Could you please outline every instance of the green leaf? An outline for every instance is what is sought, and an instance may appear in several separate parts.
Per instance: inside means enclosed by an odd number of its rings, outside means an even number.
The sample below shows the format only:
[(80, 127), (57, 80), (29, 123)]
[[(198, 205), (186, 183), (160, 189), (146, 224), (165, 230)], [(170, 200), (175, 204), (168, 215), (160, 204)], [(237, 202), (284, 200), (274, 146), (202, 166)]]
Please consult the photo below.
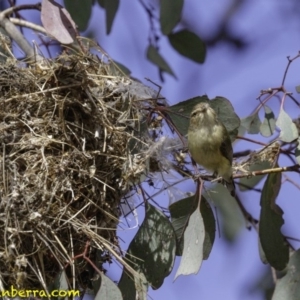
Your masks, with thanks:
[(169, 34), (168, 37), (170, 43), (175, 50), (182, 55), (198, 63), (202, 63), (205, 61), (206, 53), (206, 47), (204, 42), (194, 33), (187, 30), (183, 30), (172, 34)]
[(100, 288), (97, 293), (94, 299), (95, 300), (112, 300), (110, 299), (118, 300), (123, 300), (121, 292), (118, 288), (114, 282), (113, 282), (107, 277), (102, 273), (100, 273), (101, 279), (101, 284)]
[[(178, 201), (170, 205), (169, 209), (170, 211), (172, 224), (174, 228), (176, 234), (177, 242), (176, 255), (181, 256), (183, 251), (184, 245), (184, 240), (183, 238), (185, 229), (186, 229), (190, 215), (196, 209), (197, 205), (197, 201), (195, 200), (195, 196), (192, 196)], [(214, 242), (215, 236), (216, 227), (214, 215), (210, 206), (206, 199), (203, 196), (201, 199), (200, 210), (201, 216), (202, 214), (205, 230), (205, 237), (203, 245), (203, 259), (207, 259), (210, 253)]]
[(168, 114), (171, 119), (176, 126), (176, 127), (183, 136), (187, 135), (189, 124), (190, 115), (195, 105), (196, 105), (202, 102), (210, 102), (209, 98), (205, 95), (201, 96), (200, 96), (189, 99), (178, 103), (168, 108), (169, 110)]
[(61, 273), (59, 280), (59, 288), (57, 289), (66, 290), (69, 288), (67, 277), (65, 272), (64, 269)]
[(232, 142), (235, 140), (238, 132), (238, 128), (240, 127), (240, 119), (235, 112), (233, 107), (231, 103), (227, 98), (219, 96), (217, 96), (209, 102), (211, 106), (216, 112), (220, 120), (225, 126), (230, 136)]
[(105, 8), (105, 4), (106, 0), (98, 0), (98, 4), (103, 8)]
[(203, 244), (205, 236), (205, 232), (203, 219), (198, 209), (196, 209), (192, 214), (189, 219), (188, 225), (184, 233), (184, 247), (182, 256), (179, 267), (176, 273), (174, 280), (180, 275), (197, 274), (201, 266), (203, 259)]
[(217, 208), (218, 215), (220, 215), (221, 225), (222, 230), (227, 240), (231, 242), (235, 240), (239, 233), (240, 233), (241, 229), (245, 227), (245, 221), (241, 211), (235, 199), (230, 196), (228, 189), (221, 184), (215, 184), (211, 189), (212, 192), (207, 192), (209, 197), (214, 204)]
[(87, 27), (90, 19), (92, 8), (92, 0), (84, 0), (86, 1), (78, 0), (64, 0), (65, 6), (67, 10), (70, 14), (78, 27), (79, 31), (84, 31)]
[(202, 198), (200, 205), (200, 211), (203, 218), (205, 230), (205, 237), (203, 245), (203, 258), (204, 260), (208, 259), (209, 256), (211, 252), (214, 242), (215, 238), (216, 226), (215, 218), (212, 210), (210, 205), (207, 200), (203, 197)]
[(260, 132), (263, 136), (268, 137), (272, 135), (273, 134), (276, 127), (275, 115), (269, 107), (265, 105), (264, 107), (265, 113), (265, 117), (263, 122), (260, 126)]
[(122, 294), (123, 299), (126, 300), (136, 299), (137, 290), (138, 290), (135, 286), (135, 281), (137, 280), (131, 278), (132, 276), (131, 274), (131, 276), (127, 273), (125, 269), (123, 269), (123, 272), (120, 280), (118, 286)]
[[(173, 267), (175, 257), (176, 245), (176, 238), (174, 230), (169, 220), (163, 213), (153, 206), (148, 203), (146, 206), (146, 213), (145, 218), (136, 235), (130, 244), (128, 251), (125, 258), (136, 271), (143, 274), (153, 289), (159, 288), (162, 284), (165, 277), (169, 275)], [(123, 288), (126, 285), (122, 282), (119, 286), (124, 296)]]
[(131, 299), (147, 300), (148, 283), (143, 273), (137, 273), (132, 280), (132, 275), (130, 275), (124, 270), (118, 285), (119, 288), (122, 293), (123, 300), (133, 300)]
[(282, 279), (277, 280), (274, 293), (272, 299), (273, 300), (299, 300), (300, 290), (300, 249), (298, 249), (290, 258), (286, 271), (287, 271), (286, 275), (281, 278)]
[(246, 129), (249, 134), (256, 134), (260, 132), (261, 122), (259, 118), (258, 113), (256, 113), (244, 118), (242, 118), (241, 121), (241, 126), (242, 126)]
[(161, 30), (164, 35), (168, 35), (178, 23), (180, 20), (184, 1), (182, 0), (171, 0), (173, 1), (167, 0), (160, 0), (160, 22)]
[(296, 86), (296, 89), (297, 93), (300, 93), (300, 85)]
[(259, 228), (259, 236), (262, 248), (265, 254), (265, 256), (270, 265), (277, 270), (283, 270), (286, 266), (288, 262), (289, 258), (289, 249), (280, 230), (280, 229), (284, 223), (284, 221), (282, 217), (283, 213), (281, 209), (275, 202), (281, 187), (281, 173), (273, 173), (268, 175), (262, 191), (260, 205), (261, 203), (261, 208)]
[(189, 120), (191, 112), (195, 105), (204, 102), (208, 102), (212, 108), (216, 111), (218, 117), (223, 123), (227, 129), (232, 141), (235, 139), (238, 129), (240, 125), (240, 120), (234, 111), (233, 107), (229, 100), (223, 97), (217, 97), (211, 100), (205, 95), (203, 96), (195, 97), (179, 103), (168, 108), (168, 114), (172, 121), (176, 126), (176, 127), (183, 136), (187, 135), (189, 124)]
[(261, 245), (261, 243), (258, 239), (259, 254), (261, 261), (265, 264), (269, 263), (268, 262), (264, 252)]
[[(240, 184), (241, 182), (240, 189), (241, 191), (245, 191), (250, 190), (260, 182), (266, 175), (257, 175), (259, 176), (245, 177), (240, 179)], [(251, 163), (249, 168), (249, 172), (259, 171), (261, 170), (268, 169), (272, 167), (270, 162), (268, 161), (260, 161), (256, 163)]]
[[(49, 291), (60, 290), (69, 290), (69, 286), (67, 276), (64, 269), (55, 277), (54, 281), (49, 284)], [(62, 297), (58, 297), (57, 300), (63, 299)]]
[(297, 128), (295, 124), (292, 120), (290, 116), (282, 109), (281, 108), (276, 124), (281, 131), (280, 133), (280, 137), (279, 138), (283, 141), (288, 143), (298, 138), (298, 132)]
[(168, 107), (168, 115), (171, 119), (180, 133), (184, 136), (186, 136), (188, 131), (190, 119), (190, 115), (195, 105), (199, 104), (200, 102), (204, 102), (209, 101), (208, 97), (206, 95), (202, 95), (204, 96), (195, 97), (178, 103), (172, 106)]
[(154, 46), (150, 45), (147, 50), (147, 59), (157, 66), (163, 71), (167, 72), (168, 73), (176, 78), (176, 77), (172, 70), (167, 63)]
[(249, 295), (259, 294), (261, 295), (261, 299), (266, 300), (271, 300), (275, 288), (274, 283), (274, 276), (273, 278), (271, 272), (270, 268), (265, 268), (265, 271), (261, 270), (257, 276), (255, 276), (254, 282), (249, 284), (248, 289), (247, 288)]
[(99, 5), (106, 10), (106, 31), (107, 35), (109, 35), (111, 31), (115, 16), (119, 7), (119, 0), (98, 0)]

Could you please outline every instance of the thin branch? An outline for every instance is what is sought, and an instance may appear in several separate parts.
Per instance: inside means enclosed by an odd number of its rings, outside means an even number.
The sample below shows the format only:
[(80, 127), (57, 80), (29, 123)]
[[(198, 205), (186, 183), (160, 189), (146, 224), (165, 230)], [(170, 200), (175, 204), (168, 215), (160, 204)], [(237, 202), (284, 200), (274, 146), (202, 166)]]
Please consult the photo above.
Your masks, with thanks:
[(244, 140), (250, 142), (260, 145), (264, 146), (268, 146), (268, 144), (258, 141), (242, 136), (237, 136), (236, 139)]
[(287, 60), (288, 58), (288, 63), (285, 70), (281, 85), (284, 86), (284, 85), (286, 78), (288, 70), (290, 66), (293, 61), (300, 57), (300, 51), (294, 58), (290, 58), (288, 55)]
[(32, 9), (39, 10), (40, 12), (41, 8), (41, 3), (38, 3), (34, 4), (27, 4), (15, 6), (12, 6), (8, 8), (7, 9), (2, 11), (2, 14), (6, 16), (6, 17), (14, 13), (15, 12), (22, 10)]
[(262, 175), (275, 173), (292, 171), (297, 172), (299, 172), (300, 168), (300, 166), (298, 165), (292, 165), (294, 166), (280, 167), (276, 168), (268, 169), (257, 171), (250, 172), (242, 174), (237, 174), (232, 177), (234, 178), (240, 178), (256, 176)]
[(42, 33), (47, 34), (47, 33), (44, 27), (38, 25), (25, 20), (20, 19), (16, 18), (9, 18), (10, 21), (14, 24), (20, 26), (29, 28), (35, 30), (33, 31), (38, 31)]
[(284, 179), (285, 177), (284, 181), (290, 182), (292, 184), (297, 188), (300, 190), (300, 186), (299, 183), (296, 182), (288, 176), (284, 174)]

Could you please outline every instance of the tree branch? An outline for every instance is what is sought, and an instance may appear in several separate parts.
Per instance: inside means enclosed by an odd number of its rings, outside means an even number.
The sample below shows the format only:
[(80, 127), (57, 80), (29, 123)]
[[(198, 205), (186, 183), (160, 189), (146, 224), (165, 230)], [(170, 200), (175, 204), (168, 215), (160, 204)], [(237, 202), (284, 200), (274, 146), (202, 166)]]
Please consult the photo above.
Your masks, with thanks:
[(20, 26), (29, 28), (35, 31), (41, 32), (42, 33), (47, 34), (46, 29), (45, 31), (44, 27), (38, 25), (27, 21), (25, 20), (20, 19), (16, 18), (9, 18), (10, 21), (14, 24)]
[(232, 177), (234, 178), (240, 178), (256, 176), (268, 174), (275, 173), (292, 171), (296, 172), (300, 170), (300, 166), (298, 165), (292, 165), (294, 166), (280, 167), (276, 168), (268, 169), (257, 171), (250, 172), (242, 174), (237, 174)]

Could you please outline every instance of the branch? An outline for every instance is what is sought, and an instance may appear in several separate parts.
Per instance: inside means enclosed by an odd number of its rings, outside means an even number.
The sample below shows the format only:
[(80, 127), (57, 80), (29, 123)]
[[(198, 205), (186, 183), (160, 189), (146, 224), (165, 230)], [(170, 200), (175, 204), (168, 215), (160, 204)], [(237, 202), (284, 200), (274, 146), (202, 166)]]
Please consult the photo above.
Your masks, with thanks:
[(286, 67), (282, 81), (282, 86), (284, 86), (285, 82), (289, 67), (290, 67), (291, 63), (295, 60), (300, 57), (300, 51), (294, 58), (290, 58), (290, 56), (287, 56), (288, 62), (287, 66)]
[(29, 28), (42, 33), (47, 34), (46, 29), (45, 31), (44, 27), (38, 25), (27, 21), (25, 20), (20, 19), (16, 18), (9, 18), (10, 21), (14, 24), (20, 26)]
[(268, 169), (257, 171), (250, 172), (242, 174), (237, 174), (232, 177), (234, 178), (240, 178), (256, 176), (268, 174), (275, 173), (292, 171), (296, 171), (295, 172), (300, 170), (300, 166), (298, 165), (292, 165), (294, 166), (280, 167), (276, 168)]
[(38, 3), (34, 4), (27, 4), (15, 6), (12, 6), (1, 12), (6, 16), (6, 17), (18, 11), (23, 10), (30, 9), (41, 10), (41, 3)]

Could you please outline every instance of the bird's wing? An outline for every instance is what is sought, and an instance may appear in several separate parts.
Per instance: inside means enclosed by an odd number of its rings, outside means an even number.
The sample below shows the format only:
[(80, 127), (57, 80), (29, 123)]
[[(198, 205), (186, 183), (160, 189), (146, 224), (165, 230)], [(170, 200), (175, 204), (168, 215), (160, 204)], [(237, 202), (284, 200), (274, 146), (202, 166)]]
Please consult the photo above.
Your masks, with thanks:
[(232, 147), (231, 140), (227, 131), (227, 130), (223, 124), (222, 124), (224, 128), (224, 135), (223, 140), (220, 146), (220, 151), (223, 156), (230, 162), (230, 166), (232, 163), (233, 155), (233, 151)]

